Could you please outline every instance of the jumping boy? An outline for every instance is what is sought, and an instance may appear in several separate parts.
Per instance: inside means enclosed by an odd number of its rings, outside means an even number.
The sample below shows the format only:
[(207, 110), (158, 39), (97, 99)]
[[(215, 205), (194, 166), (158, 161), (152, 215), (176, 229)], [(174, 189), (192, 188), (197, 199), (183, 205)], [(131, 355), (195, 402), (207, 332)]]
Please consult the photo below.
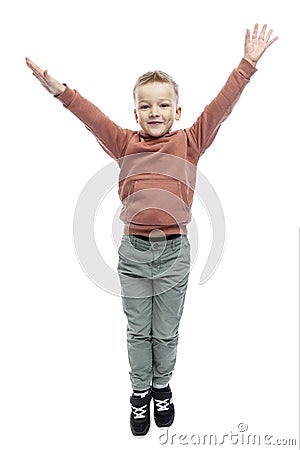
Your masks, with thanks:
[(256, 71), (256, 64), (265, 51), (278, 37), (271, 38), (272, 30), (267, 31), (267, 25), (263, 26), (259, 34), (257, 23), (250, 38), (250, 30), (246, 31), (243, 58), (215, 99), (209, 104), (191, 127), (183, 130), (172, 131), (173, 120), (180, 120), (181, 110), (178, 101), (178, 86), (170, 76), (160, 71), (149, 72), (139, 77), (134, 88), (135, 118), (142, 130), (133, 131), (119, 127), (106, 116), (94, 105), (74, 90), (56, 80), (26, 57), (26, 63), (43, 86), (84, 123), (107, 153), (116, 160), (120, 168), (119, 185), (119, 195), (124, 207), (119, 217), (124, 223), (124, 232), (119, 249), (118, 275), (120, 279), (123, 307), (128, 322), (127, 333), (128, 355), (131, 370), (130, 375), (133, 391), (130, 400), (131, 405), (130, 424), (134, 436), (146, 436), (150, 426), (150, 401), (154, 399), (154, 419), (158, 427), (168, 427), (173, 423), (175, 411), (169, 384), (175, 365), (178, 339), (178, 329), (183, 309), (190, 268), (190, 246), (187, 234), (187, 225), (190, 221), (196, 170), (198, 159), (212, 143), (222, 123), (229, 115), (251, 77)]

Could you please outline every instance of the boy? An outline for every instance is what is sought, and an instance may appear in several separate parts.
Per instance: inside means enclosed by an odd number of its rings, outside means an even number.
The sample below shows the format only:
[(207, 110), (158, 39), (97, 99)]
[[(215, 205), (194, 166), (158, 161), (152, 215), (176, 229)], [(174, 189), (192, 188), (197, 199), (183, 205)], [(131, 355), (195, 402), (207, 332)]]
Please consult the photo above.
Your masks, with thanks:
[(272, 29), (266, 33), (267, 25), (263, 25), (260, 34), (256, 23), (250, 39), (250, 30), (246, 31), (243, 58), (237, 68), (232, 72), (225, 85), (216, 98), (210, 103), (192, 126), (184, 130), (171, 131), (174, 120), (180, 120), (181, 110), (178, 101), (178, 86), (170, 76), (160, 71), (148, 72), (139, 78), (134, 88), (135, 118), (141, 128), (140, 132), (123, 129), (115, 124), (95, 106), (75, 91), (57, 81), (27, 58), (26, 62), (43, 86), (77, 116), (95, 136), (102, 147), (120, 165), (119, 194), (123, 207), (120, 217), (124, 224), (124, 232), (119, 249), (118, 273), (121, 285), (123, 306), (128, 322), (127, 332), (128, 354), (132, 387), (130, 425), (134, 436), (146, 436), (150, 426), (150, 400), (154, 399), (154, 418), (158, 427), (168, 427), (173, 423), (175, 411), (169, 384), (176, 361), (179, 322), (182, 314), (190, 267), (190, 246), (187, 234), (187, 225), (191, 218), (191, 208), (195, 183), (195, 169), (199, 158), (213, 141), (222, 123), (229, 115), (244, 88), (256, 70), (255, 65), (264, 52), (278, 37), (271, 39)]

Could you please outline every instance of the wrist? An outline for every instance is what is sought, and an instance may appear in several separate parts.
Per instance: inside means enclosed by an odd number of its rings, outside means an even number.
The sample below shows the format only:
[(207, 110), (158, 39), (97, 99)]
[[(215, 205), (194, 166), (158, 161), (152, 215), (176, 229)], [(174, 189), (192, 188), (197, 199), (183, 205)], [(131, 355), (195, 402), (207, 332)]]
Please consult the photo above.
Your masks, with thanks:
[(244, 59), (250, 63), (253, 67), (256, 67), (257, 61), (250, 60), (252, 59), (246, 56), (244, 56)]
[(56, 97), (63, 93), (65, 91), (66, 87), (66, 85), (64, 84), (60, 84), (59, 87), (58, 85), (56, 90), (54, 94), (53, 92), (54, 97)]

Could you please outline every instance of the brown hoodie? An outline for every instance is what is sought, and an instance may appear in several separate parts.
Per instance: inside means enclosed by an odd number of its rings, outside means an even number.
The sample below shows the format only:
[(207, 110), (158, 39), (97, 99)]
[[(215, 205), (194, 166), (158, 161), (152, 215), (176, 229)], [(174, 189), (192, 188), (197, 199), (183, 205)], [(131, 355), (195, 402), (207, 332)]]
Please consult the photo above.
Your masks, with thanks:
[(148, 236), (152, 230), (158, 229), (167, 234), (187, 234), (187, 225), (191, 219), (191, 209), (196, 179), (196, 166), (199, 158), (212, 143), (223, 121), (228, 117), (246, 85), (256, 70), (250, 63), (243, 58), (237, 68), (233, 70), (226, 83), (215, 99), (209, 104), (191, 127), (181, 130), (171, 131), (160, 137), (156, 138), (148, 135), (141, 131), (133, 131), (121, 128), (103, 114), (101, 110), (79, 94), (76, 90), (66, 87), (65, 91), (57, 97), (67, 109), (77, 116), (94, 135), (101, 146), (118, 164), (120, 169), (118, 194), (123, 204), (120, 218), (124, 223), (124, 234), (135, 234)]

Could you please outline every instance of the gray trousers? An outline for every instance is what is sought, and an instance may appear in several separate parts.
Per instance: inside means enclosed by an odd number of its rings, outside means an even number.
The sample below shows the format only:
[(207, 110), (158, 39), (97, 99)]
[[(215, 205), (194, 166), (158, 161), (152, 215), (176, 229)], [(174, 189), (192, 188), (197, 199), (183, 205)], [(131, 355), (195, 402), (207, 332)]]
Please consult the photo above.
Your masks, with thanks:
[(118, 251), (119, 255), (118, 272), (120, 282), (123, 308), (128, 320), (127, 333), (127, 339), (128, 357), (131, 370), (130, 375), (133, 390), (146, 390), (152, 385), (158, 388), (167, 385), (172, 375), (176, 360), (179, 324), (182, 315), (190, 268), (190, 242), (185, 234), (170, 240), (158, 241), (145, 241), (133, 235), (123, 235)]

